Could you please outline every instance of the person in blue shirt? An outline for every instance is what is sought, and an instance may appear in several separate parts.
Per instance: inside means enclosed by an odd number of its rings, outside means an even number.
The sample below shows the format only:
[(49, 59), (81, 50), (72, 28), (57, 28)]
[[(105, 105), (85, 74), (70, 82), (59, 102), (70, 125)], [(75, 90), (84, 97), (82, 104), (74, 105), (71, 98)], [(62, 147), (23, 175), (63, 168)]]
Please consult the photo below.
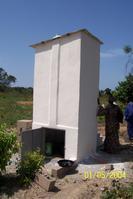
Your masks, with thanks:
[(128, 98), (128, 103), (125, 109), (125, 114), (124, 112), (125, 119), (127, 122), (127, 129), (130, 142), (131, 141), (133, 141), (133, 97), (129, 97), (131, 98)]

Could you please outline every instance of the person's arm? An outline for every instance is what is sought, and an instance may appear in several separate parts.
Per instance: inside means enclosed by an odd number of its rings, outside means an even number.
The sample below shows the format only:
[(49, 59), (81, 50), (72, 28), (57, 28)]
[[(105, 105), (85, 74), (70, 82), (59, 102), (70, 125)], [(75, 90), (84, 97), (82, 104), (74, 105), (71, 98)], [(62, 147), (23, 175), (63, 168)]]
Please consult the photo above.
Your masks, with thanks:
[(105, 108), (103, 108), (100, 104), (98, 107), (97, 116), (101, 116), (105, 115)]
[(97, 110), (97, 116), (101, 116), (105, 115), (105, 108), (104, 107), (100, 105), (100, 101), (98, 97), (97, 101), (98, 105)]

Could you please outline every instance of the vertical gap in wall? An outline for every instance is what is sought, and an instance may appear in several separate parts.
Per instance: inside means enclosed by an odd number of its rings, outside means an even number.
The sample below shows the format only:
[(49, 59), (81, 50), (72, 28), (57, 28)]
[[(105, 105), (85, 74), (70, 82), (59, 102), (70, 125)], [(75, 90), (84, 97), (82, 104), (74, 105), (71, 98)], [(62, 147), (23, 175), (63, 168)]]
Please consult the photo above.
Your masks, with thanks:
[(57, 85), (56, 98), (56, 124), (58, 124), (58, 106), (59, 92), (59, 81), (60, 67), (60, 42), (59, 40), (58, 54), (58, 61), (57, 74)]
[(49, 102), (48, 115), (48, 127), (50, 124), (50, 115), (51, 109), (50, 111), (51, 107), (50, 108), (51, 100), (51, 86), (52, 72), (51, 74), (52, 68), (52, 64), (53, 50), (53, 46), (52, 44), (51, 51), (50, 61), (50, 65), (49, 78)]

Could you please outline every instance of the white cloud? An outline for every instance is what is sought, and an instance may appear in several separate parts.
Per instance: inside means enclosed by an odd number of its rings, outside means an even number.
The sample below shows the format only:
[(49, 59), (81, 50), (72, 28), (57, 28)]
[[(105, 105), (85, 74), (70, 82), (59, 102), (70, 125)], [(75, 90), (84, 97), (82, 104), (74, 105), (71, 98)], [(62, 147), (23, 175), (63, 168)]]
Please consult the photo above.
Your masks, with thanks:
[(100, 54), (101, 58), (111, 58), (115, 57), (124, 56), (124, 53), (122, 49), (114, 49), (112, 50), (108, 50), (105, 52), (101, 52)]

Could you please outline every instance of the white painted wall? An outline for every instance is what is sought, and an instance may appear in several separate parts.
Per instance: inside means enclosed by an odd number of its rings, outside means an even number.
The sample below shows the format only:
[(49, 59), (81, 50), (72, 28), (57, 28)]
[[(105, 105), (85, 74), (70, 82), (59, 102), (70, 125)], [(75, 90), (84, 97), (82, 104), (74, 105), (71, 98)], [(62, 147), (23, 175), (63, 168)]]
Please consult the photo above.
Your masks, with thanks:
[(80, 81), (80, 93), (79, 114), (79, 127), (78, 148), (78, 155), (79, 159), (81, 159), (86, 156), (89, 154), (87, 153), (95, 152), (96, 148), (97, 132), (97, 123), (96, 119), (97, 101), (98, 94), (99, 88), (99, 73), (100, 53), (100, 47), (99, 42), (85, 34), (86, 33), (82, 33), (81, 52), (81, 60)]
[(52, 45), (50, 44), (46, 44), (48, 45), (40, 46), (40, 47), (36, 49), (35, 55), (35, 59), (34, 78), (34, 85), (33, 108), (33, 124), (39, 122), (39, 123), (48, 124), (49, 122), (49, 112), (50, 94), (50, 76), (51, 62), (52, 52), (51, 54)]
[(96, 144), (96, 103), (98, 90), (99, 72), (99, 47), (100, 43), (92, 37), (82, 32), (78, 32), (68, 36), (57, 38), (59, 39), (48, 41), (50, 42), (36, 46), (35, 59), (34, 93), (33, 114), (33, 129), (43, 127), (55, 128), (65, 130), (65, 158), (71, 159), (81, 159), (92, 150), (95, 150)]
[(58, 97), (57, 104), (57, 125), (64, 125), (70, 127), (78, 127), (78, 119), (79, 103), (79, 99), (80, 69), (80, 52), (81, 40), (80, 38), (81, 36), (79, 32), (77, 35), (73, 35), (71, 38), (67, 37), (60, 41), (60, 54), (59, 69), (58, 86), (58, 90), (57, 99)]

